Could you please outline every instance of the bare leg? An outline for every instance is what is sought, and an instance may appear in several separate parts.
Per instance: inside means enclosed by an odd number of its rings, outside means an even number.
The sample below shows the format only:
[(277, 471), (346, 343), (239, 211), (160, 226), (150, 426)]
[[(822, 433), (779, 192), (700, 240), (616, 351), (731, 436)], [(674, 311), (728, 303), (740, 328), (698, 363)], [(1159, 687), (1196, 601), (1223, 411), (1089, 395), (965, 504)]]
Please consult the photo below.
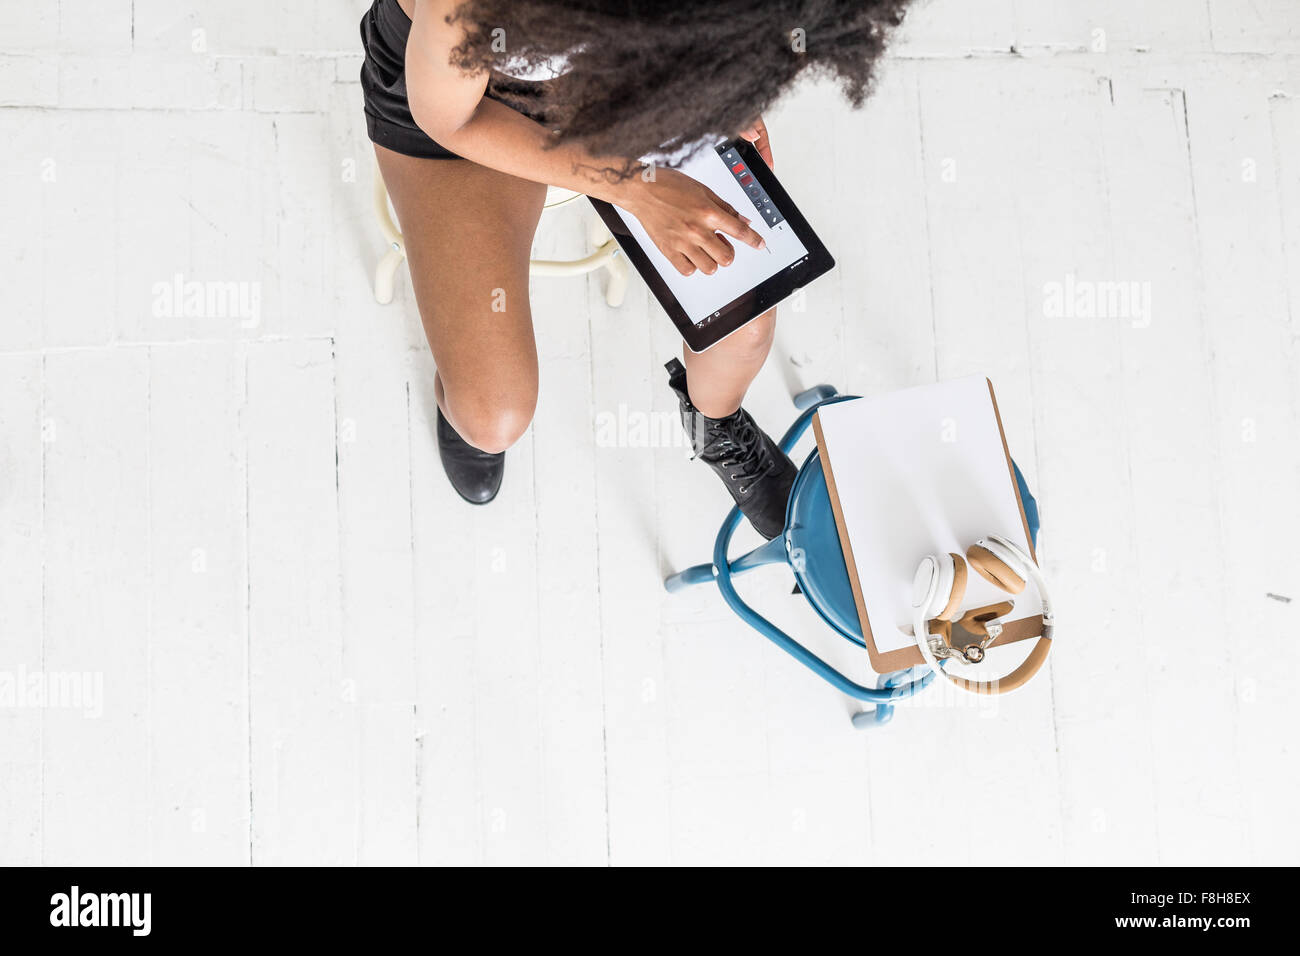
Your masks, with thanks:
[(409, 157), (375, 146), (376, 155), (402, 229), (414, 290), (422, 321), (438, 369), (434, 394), (445, 418), (466, 442), (486, 452), (502, 452), (524, 434), (536, 405), (538, 370), (528, 293), (528, 270), (531, 245), (547, 188), (462, 160), (432, 160)]
[(723, 419), (739, 409), (749, 386), (757, 375), (770, 351), (774, 337), (776, 311), (775, 307), (751, 322), (703, 353), (696, 353), (684, 348), (683, 357), (691, 402), (702, 413), (710, 418)]
[(770, 310), (705, 352), (697, 354), (684, 350), (684, 367), (669, 362), (669, 384), (682, 401), (682, 423), (691, 439), (696, 457), (715, 471), (740, 509), (760, 534), (770, 539), (779, 535), (784, 527), (786, 507), (798, 468), (741, 406), (744, 396), (770, 351), (774, 335), (775, 310)]

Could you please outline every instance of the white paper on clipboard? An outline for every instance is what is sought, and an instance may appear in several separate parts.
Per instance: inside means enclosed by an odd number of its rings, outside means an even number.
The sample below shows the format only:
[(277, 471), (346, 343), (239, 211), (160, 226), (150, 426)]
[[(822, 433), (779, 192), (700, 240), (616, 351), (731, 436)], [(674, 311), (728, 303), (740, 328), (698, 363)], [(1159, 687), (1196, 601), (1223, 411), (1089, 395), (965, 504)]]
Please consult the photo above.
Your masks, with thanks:
[[(819, 426), (833, 475), (845, 532), (851, 545), (861, 596), (877, 651), (882, 654), (913, 646), (911, 598), (912, 581), (919, 562), (928, 554), (951, 552), (963, 556), (970, 545), (991, 533), (1002, 534), (1031, 554), (989, 384), (981, 375), (823, 406), (818, 410)], [(1009, 599), (972, 570), (968, 575), (964, 607), (973, 608)], [(1005, 620), (1015, 621), (1041, 614), (1041, 601), (1032, 585), (1014, 599), (1015, 609)]]

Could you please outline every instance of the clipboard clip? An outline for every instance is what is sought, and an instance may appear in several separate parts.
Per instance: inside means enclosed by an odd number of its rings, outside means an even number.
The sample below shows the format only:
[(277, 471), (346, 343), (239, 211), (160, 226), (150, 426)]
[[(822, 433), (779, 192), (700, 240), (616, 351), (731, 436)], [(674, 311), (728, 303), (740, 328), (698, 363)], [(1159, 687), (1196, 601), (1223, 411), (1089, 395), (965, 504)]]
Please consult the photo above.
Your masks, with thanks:
[(971, 665), (983, 662), (987, 648), (993, 644), (1003, 632), (1002, 619), (1014, 611), (1014, 601), (1009, 600), (971, 610), (955, 621), (936, 619), (930, 622), (928, 642), (936, 660), (959, 659)]

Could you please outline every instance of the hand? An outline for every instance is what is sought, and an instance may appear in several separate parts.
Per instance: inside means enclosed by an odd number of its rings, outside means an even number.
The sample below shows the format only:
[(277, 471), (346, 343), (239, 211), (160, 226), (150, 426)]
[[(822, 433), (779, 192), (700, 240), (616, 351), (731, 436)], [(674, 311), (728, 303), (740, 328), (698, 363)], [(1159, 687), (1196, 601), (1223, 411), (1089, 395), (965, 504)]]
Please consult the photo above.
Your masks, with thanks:
[(629, 193), (618, 202), (636, 217), (662, 253), (682, 275), (688, 276), (698, 270), (710, 276), (734, 260), (734, 249), (721, 232), (757, 249), (764, 248), (765, 242), (750, 225), (750, 221), (701, 183), (676, 170), (658, 167), (652, 180), (646, 181), (637, 176), (628, 182)]
[(755, 121), (753, 125), (739, 134), (744, 139), (753, 144), (768, 167), (774, 169), (774, 161), (771, 153), (769, 135), (763, 119), (759, 117)]

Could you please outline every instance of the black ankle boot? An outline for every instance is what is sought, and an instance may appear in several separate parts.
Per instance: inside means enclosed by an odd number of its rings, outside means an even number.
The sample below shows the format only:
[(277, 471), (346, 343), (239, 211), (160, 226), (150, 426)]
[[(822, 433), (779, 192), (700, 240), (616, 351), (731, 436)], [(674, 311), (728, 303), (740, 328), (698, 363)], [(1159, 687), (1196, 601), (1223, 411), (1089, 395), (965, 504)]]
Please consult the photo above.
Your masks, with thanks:
[(750, 415), (742, 408), (725, 419), (712, 419), (702, 414), (691, 404), (687, 389), (685, 370), (680, 361), (674, 359), (666, 364), (670, 386), (680, 399), (682, 424), (691, 440), (696, 457), (708, 463), (719, 476), (741, 511), (760, 534), (769, 540), (782, 533), (784, 526), (787, 502), (797, 474), (796, 466), (771, 438), (757, 426)]
[(437, 413), (436, 432), (440, 456), (444, 469), (452, 486), (463, 499), (472, 504), (486, 504), (495, 498), (501, 486), (504, 469), (504, 453), (487, 453), (465, 442), (444, 417), (439, 407)]

